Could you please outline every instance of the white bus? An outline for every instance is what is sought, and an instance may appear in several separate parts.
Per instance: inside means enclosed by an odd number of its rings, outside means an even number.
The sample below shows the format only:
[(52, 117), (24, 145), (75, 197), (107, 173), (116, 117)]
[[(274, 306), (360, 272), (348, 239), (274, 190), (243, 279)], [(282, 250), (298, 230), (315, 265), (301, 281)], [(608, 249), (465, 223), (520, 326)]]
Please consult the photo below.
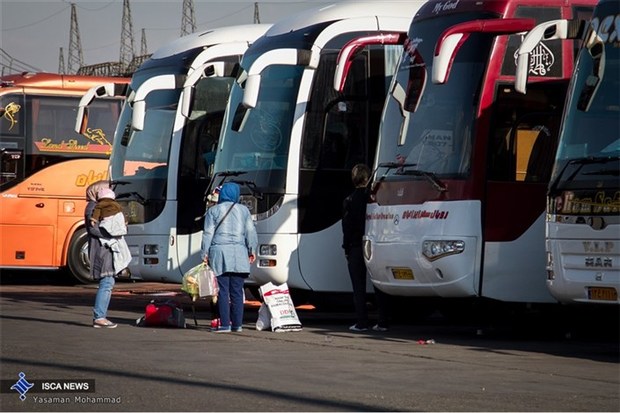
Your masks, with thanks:
[[(538, 78), (526, 96), (514, 92), (515, 56), (523, 34), (540, 22), (558, 18), (589, 17), (594, 5), (593, 0), (502, 0), (487, 2), (463, 0), (452, 2), (429, 0), (412, 20), (402, 58), (392, 84), (383, 115), (375, 164), (376, 174), (371, 187), (364, 246), (365, 259), (373, 284), (391, 295), (437, 298), (484, 298), (514, 303), (555, 303), (545, 285), (544, 218), (545, 197), (564, 99), (574, 60), (574, 45), (558, 40), (546, 44), (540, 52), (546, 56), (538, 70)], [(437, 300), (458, 303), (463, 300)]]
[(620, 3), (615, 0), (603, 0), (597, 5), (591, 21), (558, 20), (543, 24), (530, 32), (521, 46), (518, 85), (520, 90), (525, 91), (525, 83), (533, 49), (542, 41), (550, 37), (562, 39), (580, 37), (580, 27), (584, 36), (570, 87), (563, 117), (555, 163), (547, 196), (546, 241), (547, 263), (547, 285), (552, 295), (560, 302), (569, 304), (582, 303), (619, 304), (618, 291), (620, 287), (620, 32)]
[(301, 13), (279, 21), (245, 53), (241, 64), (243, 72), (232, 90), (216, 158), (214, 186), (228, 179), (248, 183), (241, 198), (249, 207), (256, 221), (259, 243), (258, 257), (249, 278), (259, 284), (271, 281), (278, 284), (286, 281), (290, 289), (298, 293), (315, 292), (351, 293), (351, 285), (342, 248), (341, 216), (343, 199), (352, 191), (351, 168), (358, 163), (371, 164), (374, 155), (380, 116), (391, 77), (402, 48), (402, 38), (414, 14), (423, 1), (377, 2), (356, 1), (339, 3)]
[[(168, 282), (181, 282), (183, 273), (201, 261), (199, 256), (205, 209), (204, 195), (211, 179), (214, 157), (225, 108), (241, 57), (252, 42), (263, 34), (271, 26), (264, 24), (225, 27), (192, 34), (178, 39), (157, 50), (132, 76), (123, 110), (118, 123), (115, 142), (110, 160), (109, 175), (129, 222), (126, 239), (132, 254), (132, 261), (129, 268), (134, 279)], [(114, 94), (112, 87), (101, 95)]]

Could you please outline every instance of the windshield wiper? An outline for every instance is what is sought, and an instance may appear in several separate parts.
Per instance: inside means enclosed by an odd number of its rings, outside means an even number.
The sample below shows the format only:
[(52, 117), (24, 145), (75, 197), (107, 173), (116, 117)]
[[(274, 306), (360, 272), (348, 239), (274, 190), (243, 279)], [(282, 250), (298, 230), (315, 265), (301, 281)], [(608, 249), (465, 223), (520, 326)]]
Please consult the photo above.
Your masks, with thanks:
[(386, 172), (392, 169), (398, 168), (413, 167), (418, 165), (415, 163), (409, 163), (389, 162), (384, 162), (386, 163), (382, 163), (378, 164), (378, 168), (387, 168)]
[(398, 174), (403, 175), (416, 176), (420, 176), (426, 178), (433, 186), (437, 191), (442, 192), (447, 191), (447, 187), (443, 184), (435, 174), (431, 172), (418, 170), (405, 170), (397, 173)]
[[(224, 184), (227, 178), (232, 177), (241, 176), (239, 175), (247, 174), (247, 171), (226, 170), (226, 171), (217, 172), (211, 179), (211, 181), (206, 190), (204, 196), (205, 202), (207, 196), (216, 188)], [(214, 185), (215, 180), (218, 176), (222, 178), (218, 184)]]
[(256, 185), (254, 181), (240, 180), (232, 180), (231, 182), (237, 183), (237, 184), (246, 186), (250, 191), (252, 195), (258, 199), (262, 200), (264, 198), (263, 197), (262, 193), (258, 190)]
[[(411, 163), (387, 162), (383, 163), (379, 163), (371, 175), (371, 178), (367, 184), (367, 188), (375, 188), (377, 183), (384, 180), (390, 170), (399, 168), (401, 170), (407, 167), (414, 167), (418, 164)], [(374, 178), (379, 168), (386, 168), (386, 170), (378, 181)]]
[(146, 205), (147, 201), (144, 197), (139, 194), (139, 193), (132, 191), (133, 192), (129, 192), (121, 193), (115, 197), (117, 198), (115, 199), (127, 198), (132, 197), (133, 199), (131, 200), (135, 200), (142, 205)]
[(223, 176), (221, 177), (237, 176), (248, 173), (246, 172), (248, 171), (232, 171), (229, 170), (225, 171), (219, 172), (214, 175), (214, 177)]
[(371, 177), (375, 175), (379, 168), (386, 168), (386, 170), (379, 180), (383, 180), (389, 171), (393, 169), (398, 169), (402, 170), (407, 167), (414, 167), (418, 164), (412, 163), (408, 163), (390, 162), (386, 162), (384, 163), (379, 163), (376, 168), (371, 175)]
[[(236, 177), (245, 174), (247, 174), (247, 171), (241, 171), (229, 170), (225, 171), (219, 172), (214, 175), (212, 179), (213, 183), (217, 177), (222, 177), (222, 178), (219, 183), (220, 184), (215, 185), (215, 187), (223, 185), (227, 178), (232, 176)], [(208, 193), (211, 186), (211, 185), (210, 185), (207, 191)]]
[[(559, 184), (560, 179), (566, 171), (569, 166), (573, 165), (577, 165), (577, 167), (573, 173), (564, 181), (569, 182), (575, 179), (575, 178), (584, 165), (598, 164), (602, 164), (613, 161), (616, 161), (620, 159), (620, 157), (616, 156), (591, 156), (587, 157), (569, 160), (560, 171), (555, 179), (551, 184), (549, 188), (549, 192), (556, 191)], [(589, 175), (598, 174), (596, 171), (591, 173), (587, 173), (584, 175)]]

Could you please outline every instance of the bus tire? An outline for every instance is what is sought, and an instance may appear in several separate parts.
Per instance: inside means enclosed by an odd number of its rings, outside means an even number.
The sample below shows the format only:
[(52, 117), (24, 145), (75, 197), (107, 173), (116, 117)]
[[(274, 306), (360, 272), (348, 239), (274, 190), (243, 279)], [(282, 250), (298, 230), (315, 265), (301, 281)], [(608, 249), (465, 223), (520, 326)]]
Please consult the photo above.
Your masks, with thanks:
[(95, 282), (90, 275), (90, 261), (88, 255), (88, 235), (86, 232), (85, 228), (79, 228), (74, 234), (70, 242), (67, 259), (68, 268), (72, 276), (81, 283), (88, 284)]

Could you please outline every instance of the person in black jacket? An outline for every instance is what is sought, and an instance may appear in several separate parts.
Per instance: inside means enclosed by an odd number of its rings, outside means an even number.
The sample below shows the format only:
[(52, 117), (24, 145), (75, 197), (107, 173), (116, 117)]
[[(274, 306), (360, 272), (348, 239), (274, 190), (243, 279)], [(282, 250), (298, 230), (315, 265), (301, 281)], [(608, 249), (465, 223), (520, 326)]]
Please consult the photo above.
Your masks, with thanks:
[[(365, 331), (369, 328), (366, 296), (367, 272), (362, 249), (362, 243), (366, 220), (367, 184), (370, 178), (370, 169), (365, 164), (357, 164), (352, 168), (351, 177), (355, 189), (343, 202), (342, 228), (343, 232), (343, 247), (347, 260), (349, 272), (352, 284), (354, 303), (357, 322), (348, 329), (354, 331)], [(387, 331), (388, 326), (387, 295), (373, 286), (379, 315), (379, 321), (372, 329), (376, 331)]]

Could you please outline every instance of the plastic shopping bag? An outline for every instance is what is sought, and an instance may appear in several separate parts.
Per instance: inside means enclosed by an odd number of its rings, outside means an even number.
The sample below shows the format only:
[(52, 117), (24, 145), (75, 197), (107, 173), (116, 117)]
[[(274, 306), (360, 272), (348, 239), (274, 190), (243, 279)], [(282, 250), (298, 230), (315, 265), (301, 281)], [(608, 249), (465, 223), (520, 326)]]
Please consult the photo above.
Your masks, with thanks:
[(217, 296), (219, 291), (219, 286), (217, 281), (217, 277), (213, 270), (208, 265), (203, 262), (189, 270), (183, 277), (181, 290), (189, 294), (193, 300), (204, 297)]
[(219, 286), (216, 275), (212, 268), (206, 264), (203, 264), (204, 266), (198, 274), (199, 297), (217, 297), (219, 292)]
[(204, 262), (191, 269), (183, 275), (182, 284), (181, 290), (187, 293), (193, 299), (191, 300), (196, 300), (199, 296), (199, 292), (198, 277), (199, 273), (203, 270)]
[(270, 282), (260, 287), (260, 291), (266, 306), (271, 316), (270, 321), (272, 331), (276, 332), (295, 331), (302, 331), (302, 326), (298, 317), (286, 283), (275, 285)]

